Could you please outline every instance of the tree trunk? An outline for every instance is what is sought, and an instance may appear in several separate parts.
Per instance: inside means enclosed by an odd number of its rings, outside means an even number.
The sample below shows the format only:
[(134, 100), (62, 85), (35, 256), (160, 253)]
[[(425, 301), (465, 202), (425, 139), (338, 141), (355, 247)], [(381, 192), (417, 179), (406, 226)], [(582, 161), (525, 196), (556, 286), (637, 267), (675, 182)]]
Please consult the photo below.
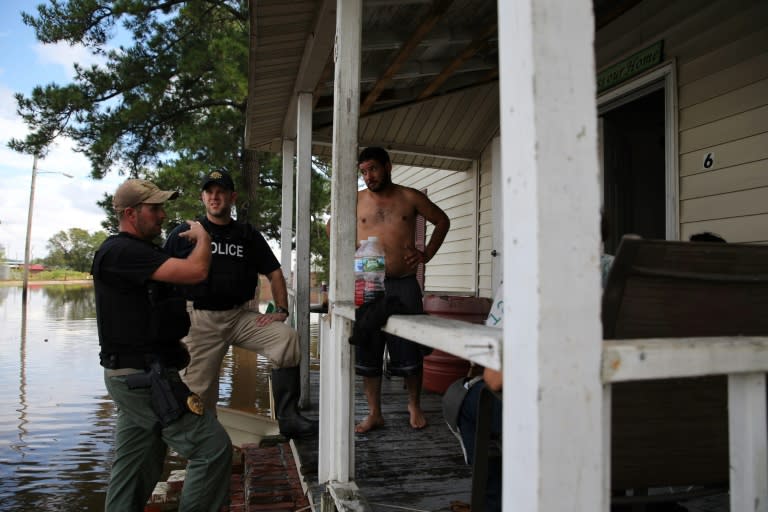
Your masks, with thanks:
[(242, 173), (243, 193), (239, 196), (238, 217), (241, 220), (251, 222), (256, 224), (257, 201), (259, 188), (259, 175), (260, 171), (259, 162), (259, 156), (257, 151), (248, 149), (244, 149), (242, 159)]

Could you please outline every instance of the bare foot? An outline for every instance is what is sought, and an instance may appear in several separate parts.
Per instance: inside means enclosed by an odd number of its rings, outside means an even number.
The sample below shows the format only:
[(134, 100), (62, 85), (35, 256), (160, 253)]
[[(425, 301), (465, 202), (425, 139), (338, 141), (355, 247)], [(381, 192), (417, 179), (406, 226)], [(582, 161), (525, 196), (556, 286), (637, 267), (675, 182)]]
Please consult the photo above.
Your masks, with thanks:
[(369, 414), (363, 421), (356, 425), (355, 430), (356, 433), (364, 433), (375, 429), (380, 427), (384, 425), (384, 421), (383, 417), (379, 416), (374, 416)]
[(410, 424), (412, 428), (417, 429), (422, 429), (427, 426), (427, 422), (422, 410), (417, 406), (409, 404), (408, 408), (410, 416)]

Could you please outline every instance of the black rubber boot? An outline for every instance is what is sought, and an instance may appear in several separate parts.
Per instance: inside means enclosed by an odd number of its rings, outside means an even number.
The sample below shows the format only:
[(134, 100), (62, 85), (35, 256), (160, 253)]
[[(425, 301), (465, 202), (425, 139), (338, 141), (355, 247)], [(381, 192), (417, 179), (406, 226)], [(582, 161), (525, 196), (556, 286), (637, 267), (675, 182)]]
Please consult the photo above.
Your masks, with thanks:
[(298, 407), (298, 402), (300, 394), (300, 372), (298, 367), (273, 369), (271, 374), (275, 406), (275, 414), (278, 421), (281, 434), (288, 438), (305, 438), (317, 435), (318, 431), (318, 422), (307, 418), (300, 414)]

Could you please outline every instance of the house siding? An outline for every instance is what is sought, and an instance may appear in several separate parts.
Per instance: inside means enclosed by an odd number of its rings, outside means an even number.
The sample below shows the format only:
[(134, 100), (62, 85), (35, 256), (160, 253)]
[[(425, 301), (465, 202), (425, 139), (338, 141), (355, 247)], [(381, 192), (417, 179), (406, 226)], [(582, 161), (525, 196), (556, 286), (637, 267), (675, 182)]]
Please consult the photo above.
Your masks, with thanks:
[[(674, 59), (677, 67), (679, 151), (679, 231), (682, 240), (699, 231), (715, 231), (731, 242), (752, 242), (765, 243), (768, 239), (768, 3), (763, 0), (713, 0), (694, 3), (681, 1), (647, 0), (599, 31), (596, 38), (597, 69), (602, 69), (663, 38), (665, 62)], [(712, 157), (712, 165), (704, 166), (708, 155)]]
[[(464, 171), (452, 171), (428, 168), (403, 166), (393, 166), (393, 182), (420, 190), (426, 189), (427, 196), (447, 214), (451, 221), (451, 227), (439, 251), (426, 267), (424, 291), (428, 293), (451, 293), (475, 295), (477, 288), (477, 243), (476, 170)], [(427, 222), (426, 241), (430, 239), (434, 228), (431, 224)]]
[(493, 225), (494, 217), (492, 209), (492, 192), (493, 188), (492, 171), (492, 154), (490, 143), (482, 152), (479, 167), (479, 191), (478, 214), (478, 295), (482, 297), (493, 298), (492, 281), (492, 260), (491, 251), (494, 247), (493, 238)]

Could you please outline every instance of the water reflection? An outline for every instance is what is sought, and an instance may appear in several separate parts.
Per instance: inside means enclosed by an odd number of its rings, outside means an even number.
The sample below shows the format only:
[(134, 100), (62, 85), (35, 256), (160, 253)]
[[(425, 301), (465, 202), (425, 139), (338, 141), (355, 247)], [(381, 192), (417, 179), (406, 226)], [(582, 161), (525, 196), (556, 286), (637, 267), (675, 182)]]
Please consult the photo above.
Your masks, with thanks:
[(47, 299), (46, 306), (48, 316), (56, 318), (65, 318), (68, 320), (75, 320), (85, 318), (95, 318), (95, 298), (92, 285), (51, 285), (43, 287), (42, 290)]
[[(91, 285), (56, 285), (29, 289), (26, 315), (22, 314), (21, 287), (0, 287), (0, 396), (0, 511), (101, 511), (112, 461), (115, 408), (105, 389), (102, 369), (98, 363), (98, 342), (93, 289)], [(264, 358), (245, 351), (235, 350), (227, 354), (222, 370), (219, 404), (264, 414), (270, 413), (268, 387), (269, 366)], [(183, 466), (185, 461), (170, 455), (167, 470)]]
[(0, 510), (52, 510), (60, 511), (101, 510), (111, 456), (114, 409), (105, 392), (97, 357), (98, 345), (92, 302), (93, 288), (83, 286), (66, 290), (62, 287), (29, 289), (27, 310), (22, 312), (21, 289), (17, 287), (0, 287), (0, 316), (4, 327), (0, 336), (0, 389), (5, 390), (0, 396)]

